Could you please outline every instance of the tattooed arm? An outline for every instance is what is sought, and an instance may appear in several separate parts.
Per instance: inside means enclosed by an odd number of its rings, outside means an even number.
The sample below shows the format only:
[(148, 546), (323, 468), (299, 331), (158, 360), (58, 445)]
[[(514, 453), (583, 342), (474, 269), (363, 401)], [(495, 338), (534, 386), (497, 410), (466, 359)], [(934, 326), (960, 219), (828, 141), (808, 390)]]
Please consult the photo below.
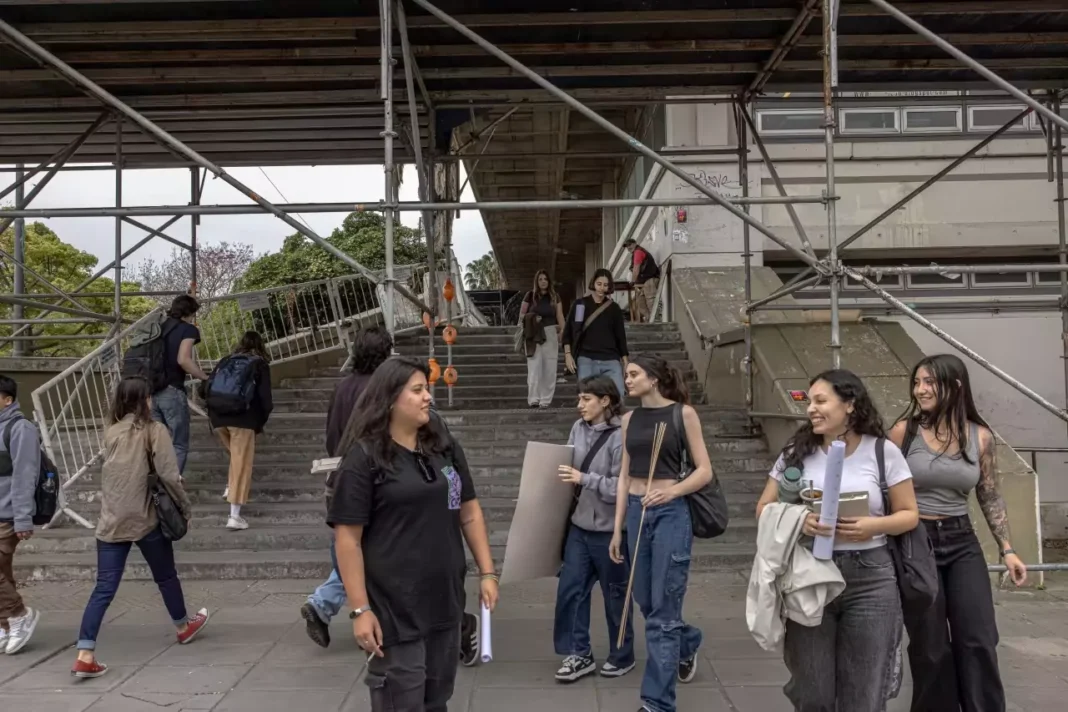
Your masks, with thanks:
[(1000, 552), (1011, 548), (1011, 535), (1005, 502), (998, 488), (996, 464), (996, 441), (991, 431), (980, 427), (978, 448), (980, 457), (980, 478), (976, 488), (976, 496), (992, 534), (997, 542)]

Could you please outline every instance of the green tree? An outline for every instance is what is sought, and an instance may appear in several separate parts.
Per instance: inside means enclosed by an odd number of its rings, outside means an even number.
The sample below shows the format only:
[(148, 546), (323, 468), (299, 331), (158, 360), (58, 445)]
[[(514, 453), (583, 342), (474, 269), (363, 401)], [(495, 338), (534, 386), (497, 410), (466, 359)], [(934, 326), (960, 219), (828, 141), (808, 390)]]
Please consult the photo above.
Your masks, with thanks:
[(496, 290), (502, 288), (502, 281), (501, 273), (493, 252), (489, 252), (473, 262), (468, 264), (464, 275), (465, 285), (468, 290)]
[[(99, 262), (98, 258), (63, 241), (42, 222), (26, 224), (25, 256), (27, 265), (57, 287), (73, 296), (92, 311), (101, 314), (113, 314), (114, 279), (101, 276), (82, 291), (108, 293), (108, 297), (80, 297), (72, 291), (92, 275)], [(80, 324), (48, 323), (50, 319), (72, 318), (70, 314), (56, 313), (43, 317), (44, 309), (25, 307), (24, 319), (41, 319), (41, 325), (33, 325), (32, 331), (22, 333), (40, 338), (24, 342), (26, 355), (81, 356), (99, 346), (101, 340), (50, 340), (48, 336), (71, 335), (105, 335), (111, 328), (113, 323), (87, 320)], [(122, 300), (122, 316), (131, 320), (139, 318), (155, 307), (154, 301), (140, 297), (127, 297)], [(25, 278), (25, 289), (28, 294), (55, 295), (54, 291), (27, 271)], [(14, 342), (1, 340), (3, 336), (10, 336), (21, 325), (0, 325), (0, 354), (11, 355)], [(12, 265), (6, 265), (8, 270), (0, 273), (0, 290), (9, 294), (13, 291)], [(8, 253), (14, 253), (14, 230), (11, 226), (0, 237), (0, 243)], [(42, 301), (64, 307), (74, 307), (66, 300), (49, 297), (28, 297), (34, 301)], [(14, 313), (13, 305), (0, 302), (0, 318), (11, 319)], [(121, 291), (140, 291), (139, 283), (123, 281)]]

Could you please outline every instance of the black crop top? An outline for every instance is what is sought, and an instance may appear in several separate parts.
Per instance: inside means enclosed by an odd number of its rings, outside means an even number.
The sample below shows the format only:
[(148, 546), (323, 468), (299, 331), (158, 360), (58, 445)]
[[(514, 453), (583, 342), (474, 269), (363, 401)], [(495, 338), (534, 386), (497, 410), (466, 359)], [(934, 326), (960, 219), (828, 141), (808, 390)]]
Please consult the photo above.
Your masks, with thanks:
[(653, 479), (678, 479), (682, 474), (683, 447), (685, 446), (685, 432), (678, 434), (673, 421), (673, 409), (677, 404), (656, 408), (639, 407), (632, 412), (627, 430), (625, 446), (630, 459), (629, 477), (644, 480), (648, 478), (650, 461), (652, 454), (655, 424), (666, 423), (666, 428)]

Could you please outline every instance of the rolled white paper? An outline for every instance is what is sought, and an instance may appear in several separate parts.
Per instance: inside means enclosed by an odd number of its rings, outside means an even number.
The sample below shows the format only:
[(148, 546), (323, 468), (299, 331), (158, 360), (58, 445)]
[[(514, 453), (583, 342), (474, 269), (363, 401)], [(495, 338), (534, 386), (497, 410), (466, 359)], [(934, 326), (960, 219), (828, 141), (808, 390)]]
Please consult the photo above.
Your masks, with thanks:
[(482, 663), (487, 663), (491, 662), (493, 658), (492, 649), (491, 622), (491, 615), (489, 610), (483, 602), (481, 605), (481, 641), (480, 646)]
[(813, 546), (813, 554), (815, 558), (822, 560), (829, 560), (833, 557), (834, 543), (834, 535), (833, 530), (837, 523), (840, 493), (845, 451), (845, 443), (841, 441), (834, 441), (828, 450), (826, 468), (824, 476), (820, 518), (819, 524), (832, 527), (832, 534), (825, 536), (821, 535), (816, 537)]

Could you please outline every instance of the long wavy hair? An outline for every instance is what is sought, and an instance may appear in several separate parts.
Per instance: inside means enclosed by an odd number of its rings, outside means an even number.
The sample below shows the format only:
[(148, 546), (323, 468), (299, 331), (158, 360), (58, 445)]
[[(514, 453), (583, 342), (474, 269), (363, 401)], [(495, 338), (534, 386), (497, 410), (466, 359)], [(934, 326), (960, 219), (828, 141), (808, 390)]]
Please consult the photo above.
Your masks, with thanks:
[[(356, 404), (341, 441), (338, 452), (344, 455), (356, 444), (362, 445), (370, 455), (376, 468), (383, 471), (392, 471), (393, 440), (390, 431), (391, 413), (393, 406), (403, 392), (412, 376), (417, 372), (429, 376), (429, 370), (425, 363), (408, 357), (391, 357), (374, 371)], [(418, 432), (419, 447), (425, 453), (442, 453), (448, 445), (430, 422), (422, 426)]]
[(655, 355), (642, 353), (631, 357), (629, 363), (636, 365), (642, 369), (651, 379), (655, 379), (661, 396), (669, 400), (687, 405), (691, 404), (688, 387), (681, 373), (664, 359)]
[(559, 297), (553, 286), (553, 281), (548, 271), (540, 268), (535, 274), (533, 280), (533, 284), (531, 294), (531, 306), (533, 307), (536, 300), (540, 297), (542, 293), (539, 287), (539, 278), (543, 275), (546, 277), (548, 285), (547, 293), (550, 297), (554, 305), (560, 301)]
[[(849, 430), (858, 435), (867, 435), (875, 437), (885, 437), (885, 430), (879, 413), (861, 379), (850, 371), (842, 369), (824, 371), (809, 382), (810, 387), (820, 380), (828, 383), (843, 402), (853, 404), (853, 411), (849, 416), (847, 425)], [(792, 467), (803, 468), (803, 461), (821, 446), (824, 440), (823, 435), (816, 434), (810, 421), (806, 421), (797, 430), (784, 446), (782, 453), (785, 468)]]
[[(957, 442), (961, 456), (968, 464), (975, 464), (968, 454), (969, 421), (988, 428), (988, 424), (979, 414), (973, 397), (968, 370), (960, 358), (951, 354), (938, 354), (921, 359), (913, 368), (910, 379), (910, 404), (897, 422), (906, 422), (906, 432), (902, 450), (906, 453), (921, 427), (929, 429), (940, 439), (944, 438), (944, 443), (938, 456), (945, 454), (952, 443)], [(927, 414), (921, 409), (912, 389), (920, 369), (924, 369), (934, 378), (937, 403), (933, 411)]]
[(234, 354), (245, 354), (258, 357), (269, 363), (270, 359), (268, 352), (262, 337), (258, 332), (251, 330), (245, 332), (233, 351)]

